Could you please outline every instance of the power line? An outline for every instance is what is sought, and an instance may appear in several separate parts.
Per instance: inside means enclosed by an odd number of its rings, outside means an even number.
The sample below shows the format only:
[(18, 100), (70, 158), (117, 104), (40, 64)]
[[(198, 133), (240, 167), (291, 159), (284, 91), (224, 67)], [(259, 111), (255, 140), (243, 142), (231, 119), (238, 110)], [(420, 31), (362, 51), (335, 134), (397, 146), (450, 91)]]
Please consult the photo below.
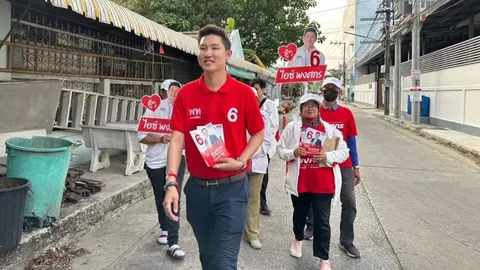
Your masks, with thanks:
[(362, 3), (373, 1), (376, 1), (374, 0), (366, 0), (362, 1), (358, 1), (357, 3), (349, 4), (351, 5), (346, 5), (334, 8), (324, 10), (314, 11), (310, 13), (307, 13), (307, 15), (316, 14), (326, 12), (342, 9), (347, 7)]

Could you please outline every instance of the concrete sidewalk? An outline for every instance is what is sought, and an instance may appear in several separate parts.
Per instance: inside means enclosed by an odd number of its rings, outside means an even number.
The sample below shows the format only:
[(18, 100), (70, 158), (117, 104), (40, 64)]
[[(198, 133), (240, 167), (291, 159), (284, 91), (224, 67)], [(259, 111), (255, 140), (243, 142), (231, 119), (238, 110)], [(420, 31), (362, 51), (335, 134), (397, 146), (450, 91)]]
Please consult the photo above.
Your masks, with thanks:
[(418, 126), (413, 124), (409, 121), (398, 119), (393, 116), (388, 116), (384, 115), (383, 110), (373, 108), (356, 103), (346, 103), (341, 105), (352, 108), (354, 107), (372, 115), (376, 117), (410, 130), (415, 132), (422, 136), (433, 140), (444, 145), (451, 147), (464, 154), (476, 159), (476, 163), (480, 163), (480, 137), (436, 126), (423, 124)]
[[(185, 208), (182, 209), (181, 235), (180, 244), (188, 254), (183, 262), (174, 261), (167, 256), (165, 252), (166, 248), (157, 244), (156, 239), (159, 233), (154, 203), (151, 198), (139, 203), (95, 231), (77, 241), (77, 246), (88, 250), (90, 254), (76, 258), (73, 262), (73, 269), (201, 269), (198, 256), (197, 245), (190, 226), (185, 220)], [(243, 241), (239, 261), (239, 269), (261, 270), (280, 269), (318, 269), (318, 260), (312, 257), (312, 241), (304, 241), (304, 258), (296, 259), (289, 255), (289, 248), (293, 240), (292, 223), (292, 209), (290, 197), (284, 192), (284, 180), (285, 164), (276, 157), (272, 160), (270, 172), (271, 179), (268, 191), (269, 205), (274, 213), (268, 217), (261, 216), (261, 233), (260, 238), (264, 247), (258, 251), (253, 250), (247, 243)], [(363, 186), (359, 185), (357, 189), (357, 202), (359, 213), (356, 224), (357, 244), (362, 252), (362, 259), (352, 259), (346, 256), (337, 246), (339, 237), (339, 221), (340, 205), (335, 206), (331, 216), (332, 228), (331, 259), (334, 269), (357, 269), (361, 270), (384, 269), (400, 269), (397, 259), (387, 239)]]

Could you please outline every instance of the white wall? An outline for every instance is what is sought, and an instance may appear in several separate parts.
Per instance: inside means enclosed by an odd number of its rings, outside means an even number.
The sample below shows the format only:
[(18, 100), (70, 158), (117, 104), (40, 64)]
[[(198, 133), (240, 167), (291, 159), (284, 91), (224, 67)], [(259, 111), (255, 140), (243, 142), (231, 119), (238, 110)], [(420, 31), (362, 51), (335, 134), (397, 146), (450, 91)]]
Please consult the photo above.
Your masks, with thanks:
[[(430, 117), (472, 126), (480, 127), (480, 77), (478, 74), (480, 70), (480, 63), (466, 66), (452, 68), (439, 71), (426, 73), (421, 75), (420, 83), (423, 95), (430, 97)], [(411, 84), (411, 77), (402, 77), (402, 111), (407, 111), (407, 102)], [(354, 98), (357, 100), (357, 93)]]
[(371, 82), (373, 83), (361, 84), (356, 84), (355, 87), (355, 96), (354, 98), (355, 102), (360, 102), (368, 104), (374, 106), (375, 102), (375, 92), (377, 88), (377, 83), (375, 82)]

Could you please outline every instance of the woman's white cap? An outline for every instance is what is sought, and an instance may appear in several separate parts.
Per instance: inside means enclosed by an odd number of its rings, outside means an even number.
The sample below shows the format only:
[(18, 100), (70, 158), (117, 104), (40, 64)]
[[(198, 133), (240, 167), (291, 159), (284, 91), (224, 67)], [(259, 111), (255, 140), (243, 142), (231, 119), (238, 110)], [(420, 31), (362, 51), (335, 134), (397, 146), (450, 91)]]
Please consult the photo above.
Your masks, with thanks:
[(306, 93), (308, 94), (303, 95), (300, 100), (299, 104), (302, 105), (300, 104), (306, 103), (306, 102), (311, 100), (314, 101), (320, 105), (322, 103), (321, 100), (320, 96), (316, 94), (310, 93)]

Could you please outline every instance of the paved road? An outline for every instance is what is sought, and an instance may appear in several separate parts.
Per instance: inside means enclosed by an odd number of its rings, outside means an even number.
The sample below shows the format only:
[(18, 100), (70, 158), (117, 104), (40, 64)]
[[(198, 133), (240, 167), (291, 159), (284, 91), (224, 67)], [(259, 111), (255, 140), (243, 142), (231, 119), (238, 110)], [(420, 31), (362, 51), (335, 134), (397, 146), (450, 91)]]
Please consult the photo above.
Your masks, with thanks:
[[(480, 212), (477, 206), (480, 202), (480, 170), (470, 161), (448, 149), (399, 129), (357, 109), (353, 109), (357, 119), (360, 134), (359, 141), (360, 160), (362, 165), (363, 183), (357, 187), (357, 199), (358, 215), (356, 225), (356, 243), (362, 253), (362, 258), (357, 260), (349, 258), (338, 249), (339, 206), (335, 207), (331, 217), (332, 233), (331, 260), (335, 269), (477, 269), (477, 263), (480, 256)], [(197, 246), (188, 222), (181, 223), (181, 245), (188, 254), (183, 262), (173, 261), (165, 255), (165, 248), (155, 243), (158, 231), (153, 200), (150, 198), (136, 205), (87, 236), (79, 240), (77, 246), (86, 248), (91, 253), (73, 260), (73, 269), (201, 269), (198, 258)], [(273, 216), (261, 218), (261, 240), (264, 246), (261, 251), (254, 251), (246, 243), (242, 243), (238, 269), (317, 269), (317, 260), (312, 257), (311, 242), (305, 242), (304, 258), (298, 259), (291, 258), (288, 252), (293, 236), (291, 225), (292, 208), (289, 197), (285, 194), (283, 181), (284, 163), (274, 157), (271, 167), (272, 178), (268, 193)]]

